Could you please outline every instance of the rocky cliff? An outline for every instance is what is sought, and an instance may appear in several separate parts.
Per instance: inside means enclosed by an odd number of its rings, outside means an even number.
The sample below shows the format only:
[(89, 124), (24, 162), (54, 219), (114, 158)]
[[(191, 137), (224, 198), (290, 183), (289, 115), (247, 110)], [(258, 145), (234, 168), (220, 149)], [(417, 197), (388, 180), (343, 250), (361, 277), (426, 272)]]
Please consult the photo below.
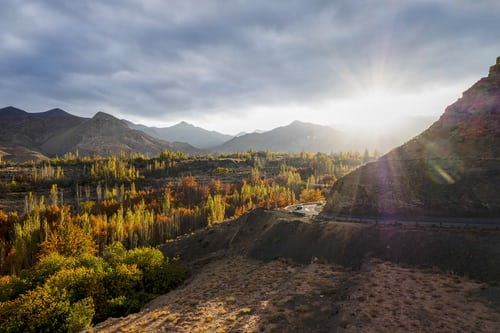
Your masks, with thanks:
[(465, 92), (459, 100), (447, 107), (441, 118), (425, 131), (407, 143), (393, 150), (375, 162), (365, 165), (338, 181), (330, 193), (324, 214), (337, 215), (335, 214), (384, 217), (405, 216), (476, 217), (500, 217), (500, 197), (497, 192), (500, 187), (500, 56), (495, 64), (490, 68), (488, 76), (481, 79)]

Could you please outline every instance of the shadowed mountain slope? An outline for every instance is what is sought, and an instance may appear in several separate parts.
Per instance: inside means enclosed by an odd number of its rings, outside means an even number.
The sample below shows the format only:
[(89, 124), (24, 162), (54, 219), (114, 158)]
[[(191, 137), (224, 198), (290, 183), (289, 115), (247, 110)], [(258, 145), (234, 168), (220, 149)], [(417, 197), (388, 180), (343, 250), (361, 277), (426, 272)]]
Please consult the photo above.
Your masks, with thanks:
[(129, 153), (140, 153), (148, 155), (153, 155), (165, 150), (182, 151), (186, 153), (196, 153), (200, 151), (186, 143), (169, 143), (149, 136), (141, 131), (129, 129), (124, 122), (108, 114), (100, 112), (90, 119), (74, 116), (60, 109), (54, 109), (39, 113), (29, 113), (14, 107), (7, 107), (0, 110), (0, 120), (2, 127), (0, 134), (0, 149), (4, 159), (13, 161), (40, 160), (78, 150), (83, 155), (91, 155), (96, 154), (105, 155), (116, 154), (122, 151)]
[(71, 127), (77, 126), (87, 119), (72, 115), (60, 109), (53, 109), (45, 112), (35, 113), (29, 113), (13, 107), (0, 108), (0, 120), (2, 124), (2, 130), (0, 134), (0, 143), (7, 145), (18, 145), (28, 147), (35, 147), (39, 145), (54, 136), (55, 136)]
[(221, 146), (214, 149), (220, 152), (232, 152), (254, 150), (269, 150), (275, 152), (322, 152), (341, 151), (336, 147), (346, 147), (345, 135), (331, 127), (312, 124), (298, 121), (295, 121), (288, 125), (276, 128), (267, 132), (246, 134), (232, 139)]
[(425, 216), (496, 217), (500, 216), (500, 198), (497, 193), (500, 183), (500, 56), (496, 64), (490, 68), (488, 77), (483, 78), (466, 91), (458, 101), (448, 107), (438, 121), (417, 137), (383, 156), (377, 161), (361, 167), (337, 182), (332, 189), (323, 215), (334, 214), (384, 217), (395, 216)]
[(0, 133), (0, 151), (3, 151), (4, 159), (14, 161), (20, 162), (28, 160), (37, 160), (46, 159), (49, 154), (39, 147), (48, 140), (62, 133), (68, 129), (83, 123), (87, 119), (72, 115), (60, 109), (53, 109), (45, 112), (35, 113), (29, 113), (23, 110), (11, 106), (0, 109), (0, 122), (2, 126), (2, 130)]
[(265, 132), (245, 134), (236, 137), (222, 145), (213, 149), (217, 152), (232, 152), (254, 150), (268, 150), (278, 152), (287, 152), (296, 153), (300, 152), (323, 153), (354, 151), (361, 152), (366, 149), (384, 152), (410, 139), (412, 135), (416, 134), (429, 126), (432, 121), (431, 117), (405, 117), (400, 120), (397, 126), (383, 133), (376, 129), (360, 131), (351, 130), (347, 131), (340, 131), (332, 127), (296, 121), (286, 126), (279, 127)]
[(140, 153), (151, 156), (155, 155), (164, 150), (179, 150), (189, 153), (194, 153), (198, 150), (186, 144), (169, 143), (152, 137), (140, 131), (129, 128), (126, 123), (108, 114), (99, 111), (94, 117), (62, 133), (47, 140), (42, 146), (43, 150), (51, 155), (62, 154), (69, 151), (79, 150), (80, 153), (87, 155), (95, 154), (104, 155), (108, 155), (115, 154), (121, 151), (128, 153)]

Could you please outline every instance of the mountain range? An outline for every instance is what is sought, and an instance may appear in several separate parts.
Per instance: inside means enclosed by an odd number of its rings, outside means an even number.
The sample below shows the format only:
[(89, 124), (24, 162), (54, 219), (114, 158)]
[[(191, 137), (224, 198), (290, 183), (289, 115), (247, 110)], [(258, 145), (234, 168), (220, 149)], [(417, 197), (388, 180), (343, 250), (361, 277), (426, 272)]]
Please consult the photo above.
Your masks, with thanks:
[(254, 150), (268, 150), (278, 152), (310, 152), (314, 153), (318, 152), (331, 153), (350, 151), (362, 151), (366, 149), (373, 151), (384, 152), (406, 141), (430, 125), (433, 119), (429, 117), (407, 117), (396, 127), (383, 133), (370, 133), (354, 131), (343, 131), (327, 126), (298, 121), (291, 122), (291, 124), (260, 133), (256, 132), (235, 137), (213, 150), (217, 152), (230, 152)]
[(391, 151), (376, 161), (359, 168), (341, 179), (333, 186), (324, 211), (325, 215), (345, 215), (381, 217), (408, 216), (444, 216), (498, 218), (500, 214), (500, 197), (497, 192), (500, 187), (500, 56), (495, 65), (490, 68), (488, 76), (481, 79), (465, 92), (460, 99), (448, 107), (436, 123), (407, 143)]
[(0, 122), (3, 130), (0, 136), (0, 150), (6, 160), (20, 161), (45, 159), (78, 150), (82, 155), (109, 155), (123, 151), (127, 153), (141, 153), (150, 156), (164, 150), (181, 151), (188, 154), (219, 153), (228, 153), (252, 150), (268, 150), (276, 152), (321, 152), (362, 151), (366, 149), (383, 152), (407, 140), (430, 124), (431, 118), (409, 118), (397, 128), (382, 135), (370, 135), (366, 133), (345, 132), (326, 126), (297, 121), (290, 124), (267, 131), (259, 131), (234, 137), (194, 126), (185, 122), (181, 122), (171, 127), (150, 127), (124, 120), (120, 120), (109, 114), (99, 112), (92, 118), (78, 117), (60, 109), (54, 109), (44, 112), (32, 113), (10, 106), (0, 109)]
[(158, 127), (149, 127), (139, 124), (135, 124), (126, 120), (124, 120), (130, 128), (142, 131), (153, 137), (159, 138), (171, 142), (185, 142), (195, 147), (202, 149), (209, 149), (221, 145), (234, 137), (214, 131), (210, 131), (190, 124), (183, 121), (173, 126), (160, 128)]
[(78, 151), (82, 155), (105, 155), (116, 154), (122, 151), (126, 153), (140, 153), (151, 156), (165, 150), (183, 151), (190, 154), (199, 153), (199, 150), (186, 143), (170, 143), (150, 136), (140, 131), (129, 128), (126, 123), (108, 114), (99, 112), (92, 118), (77, 117), (59, 109), (53, 109), (45, 112), (31, 113), (10, 106), (0, 110), (0, 122), (2, 129), (0, 136), (0, 150), (5, 160), (21, 161), (46, 159), (50, 157), (61, 156), (66, 153)]

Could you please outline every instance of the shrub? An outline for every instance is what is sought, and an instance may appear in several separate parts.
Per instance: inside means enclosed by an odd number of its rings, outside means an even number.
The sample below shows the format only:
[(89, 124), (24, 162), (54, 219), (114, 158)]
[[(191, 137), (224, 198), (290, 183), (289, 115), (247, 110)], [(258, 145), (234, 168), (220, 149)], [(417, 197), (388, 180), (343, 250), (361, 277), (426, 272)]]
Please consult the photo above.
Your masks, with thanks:
[(153, 271), (157, 267), (161, 266), (165, 260), (164, 256), (160, 250), (147, 247), (142, 248), (137, 248), (127, 251), (120, 262), (131, 265), (135, 264), (143, 273), (148, 274)]
[(0, 279), (0, 302), (2, 302), (14, 299), (29, 289), (27, 281), (16, 276), (2, 276)]
[(78, 258), (78, 263), (83, 267), (91, 268), (96, 272), (104, 272), (107, 268), (108, 270), (108, 265), (104, 260), (103, 258), (91, 255), (90, 255), (85, 254), (79, 257)]
[(70, 313), (68, 314), (66, 322), (67, 330), (69, 333), (78, 332), (85, 327), (89, 327), (91, 323), (95, 313), (93, 299), (90, 297), (84, 299), (73, 304), (71, 307)]
[(30, 271), (30, 281), (34, 287), (42, 284), (52, 275), (56, 273), (62, 269), (73, 268), (79, 266), (78, 260), (73, 257), (67, 257), (62, 255), (58, 253), (52, 253), (48, 255), (41, 258), (32, 271)]
[(125, 295), (138, 291), (139, 286), (144, 274), (140, 271), (136, 265), (122, 264), (118, 264), (114, 269), (109, 271), (105, 278), (105, 283), (108, 291), (113, 297)]
[(78, 267), (76, 268), (72, 268), (62, 269), (48, 278), (45, 284), (47, 287), (59, 290), (65, 290), (67, 297), (72, 303), (80, 301), (103, 288), (102, 284), (99, 283), (103, 278), (92, 269), (84, 267)]
[(166, 292), (183, 282), (187, 276), (187, 270), (175, 259), (171, 261), (165, 258), (159, 249), (143, 248), (126, 251), (121, 243), (114, 243), (103, 250), (105, 259), (86, 254), (76, 257), (66, 257), (58, 253), (52, 253), (41, 258), (34, 268), (22, 272), (26, 277), (9, 276), (0, 278), (0, 332), (75, 332), (89, 325), (92, 321), (97, 322), (105, 319), (110, 316), (124, 316), (139, 310), (141, 306), (158, 294)]
[(127, 251), (122, 243), (118, 241), (116, 241), (111, 244), (106, 246), (105, 245), (102, 256), (104, 260), (113, 266), (122, 261)]
[(122, 262), (129, 264), (135, 264), (143, 273), (143, 278), (142, 280), (144, 291), (155, 295), (167, 292), (181, 283), (187, 278), (188, 273), (186, 268), (180, 265), (177, 258), (171, 261), (167, 258), (165, 258), (160, 250), (151, 248), (138, 248), (127, 251)]
[(24, 294), (12, 301), (5, 302), (0, 304), (0, 331), (5, 332), (67, 332), (67, 320), (68, 316), (71, 311), (69, 302), (64, 291), (65, 290), (56, 290), (40, 286)]

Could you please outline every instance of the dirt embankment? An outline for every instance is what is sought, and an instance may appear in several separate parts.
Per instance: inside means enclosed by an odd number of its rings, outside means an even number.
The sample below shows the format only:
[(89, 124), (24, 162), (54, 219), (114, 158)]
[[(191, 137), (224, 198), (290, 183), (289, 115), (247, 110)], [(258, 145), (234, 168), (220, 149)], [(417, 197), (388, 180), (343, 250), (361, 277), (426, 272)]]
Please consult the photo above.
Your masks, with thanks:
[(263, 261), (269, 261), (279, 258), (290, 259), (301, 264), (307, 264), (316, 259), (334, 263), (357, 270), (367, 258), (373, 257), (393, 262), (424, 267), (437, 267), (447, 272), (465, 275), (485, 282), (500, 281), (500, 232), (496, 230), (454, 228), (420, 227), (395, 225), (378, 226), (371, 224), (350, 223), (316, 220), (302, 218), (286, 213), (256, 209), (233, 221), (200, 231), (164, 245), (162, 249), (166, 256), (181, 256), (186, 262), (201, 262), (228, 255), (240, 255)]

